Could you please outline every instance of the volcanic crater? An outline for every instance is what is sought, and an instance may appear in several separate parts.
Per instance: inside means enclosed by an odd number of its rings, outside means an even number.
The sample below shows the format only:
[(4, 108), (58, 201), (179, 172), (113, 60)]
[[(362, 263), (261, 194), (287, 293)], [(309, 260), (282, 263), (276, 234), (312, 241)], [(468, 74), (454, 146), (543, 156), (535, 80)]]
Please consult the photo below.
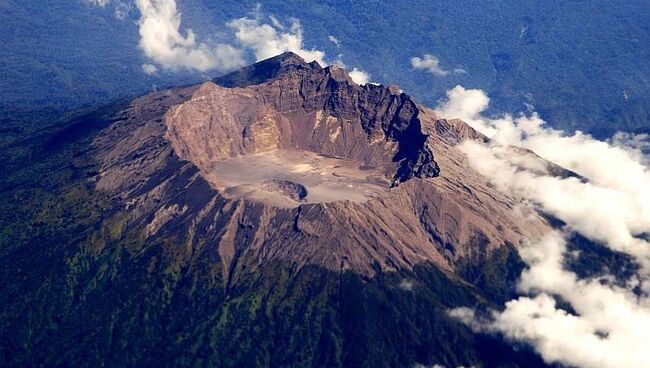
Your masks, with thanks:
[(207, 175), (213, 178), (211, 182), (227, 196), (233, 198), (249, 198), (281, 207), (295, 207), (305, 203), (330, 202), (341, 200), (348, 200), (362, 202), (387, 192), (391, 183), (379, 170), (373, 169), (361, 170), (359, 162), (331, 157), (307, 151), (287, 150), (274, 150), (268, 152), (238, 156), (212, 164), (213, 170)]
[[(398, 184), (414, 176), (432, 177), (438, 174), (437, 165), (421, 131), (415, 104), (405, 95), (395, 90), (376, 86), (363, 87), (371, 93), (361, 93), (344, 70), (337, 67), (322, 68), (288, 56), (281, 67), (298, 71), (263, 84), (246, 87), (225, 87), (212, 82), (205, 83), (186, 101), (171, 109), (166, 115), (167, 137), (178, 155), (196, 165), (211, 186), (230, 198), (246, 198), (280, 207), (296, 207), (305, 203), (317, 203), (347, 200), (361, 203), (380, 196)], [(299, 73), (307, 65), (310, 72)], [(307, 104), (319, 100), (313, 107)]]

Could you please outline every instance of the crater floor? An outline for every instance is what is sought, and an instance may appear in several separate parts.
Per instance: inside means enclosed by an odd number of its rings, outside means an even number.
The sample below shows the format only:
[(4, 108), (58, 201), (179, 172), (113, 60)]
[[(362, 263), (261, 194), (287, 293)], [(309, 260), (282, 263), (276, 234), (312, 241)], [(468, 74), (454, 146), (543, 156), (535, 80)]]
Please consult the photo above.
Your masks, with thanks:
[(295, 207), (305, 203), (328, 202), (347, 200), (361, 202), (388, 192), (391, 184), (379, 168), (365, 167), (356, 162), (306, 151), (274, 150), (268, 152), (238, 156), (213, 164), (207, 179), (227, 197), (236, 198), (247, 198), (282, 207)]

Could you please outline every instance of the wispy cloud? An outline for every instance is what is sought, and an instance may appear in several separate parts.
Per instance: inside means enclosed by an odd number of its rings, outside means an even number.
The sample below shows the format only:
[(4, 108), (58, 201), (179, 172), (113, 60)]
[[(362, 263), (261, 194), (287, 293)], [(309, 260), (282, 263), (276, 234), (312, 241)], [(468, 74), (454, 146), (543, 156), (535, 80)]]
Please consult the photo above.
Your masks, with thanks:
[(114, 16), (119, 20), (123, 20), (127, 18), (133, 8), (133, 4), (131, 0), (85, 0), (86, 3), (103, 8), (107, 8), (111, 4), (114, 12)]
[(112, 1), (110, 0), (84, 0), (88, 3), (92, 5), (101, 6), (99, 7), (104, 7)]
[[(478, 320), (471, 309), (463, 308), (453, 310), (451, 314), (476, 329), (504, 334), (508, 339), (528, 342), (549, 362), (559, 362), (580, 367), (621, 367), (642, 366), (647, 363), (647, 347), (650, 343), (650, 243), (641, 234), (650, 233), (650, 172), (644, 164), (644, 156), (638, 146), (643, 137), (620, 139), (615, 142), (602, 142), (580, 132), (569, 134), (548, 128), (543, 120), (536, 115), (515, 117), (508, 115), (492, 118), (482, 115), (490, 100), (483, 91), (457, 87), (448, 92), (448, 100), (438, 108), (438, 114), (445, 117), (461, 117), (478, 130), (492, 138), (491, 144), (464, 142), (460, 147), (467, 155), (472, 166), (503, 191), (513, 192), (536, 203), (541, 210), (558, 218), (567, 224), (565, 232), (575, 231), (616, 251), (631, 255), (641, 267), (640, 273), (629, 280), (624, 288), (607, 282), (611, 277), (603, 274), (599, 279), (579, 279), (576, 274), (565, 268), (566, 246), (565, 233), (557, 231), (549, 234), (543, 239), (520, 250), (521, 257), (529, 267), (521, 276), (518, 289), (525, 295), (507, 303), (503, 312), (494, 312), (490, 320)], [(510, 145), (528, 148), (545, 158), (581, 175), (582, 179), (561, 177), (531, 169), (530, 156), (508, 149)], [(572, 314), (559, 307), (555, 301), (554, 296), (561, 296), (577, 314)], [(629, 141), (636, 142), (636, 146), (625, 145)]]
[(154, 75), (156, 72), (157, 74), (158, 69), (155, 65), (149, 64), (143, 64), (142, 67), (143, 72), (148, 75)]
[(447, 70), (441, 67), (440, 61), (436, 56), (429, 54), (424, 54), (423, 57), (413, 57), (410, 59), (411, 65), (414, 69), (421, 69), (426, 71), (437, 76), (446, 76), (452, 73), (457, 74), (467, 74), (466, 70), (462, 68), (456, 68), (452, 70)]
[(328, 40), (338, 47), (340, 46), (340, 41), (335, 37), (331, 35), (329, 35), (328, 38)]

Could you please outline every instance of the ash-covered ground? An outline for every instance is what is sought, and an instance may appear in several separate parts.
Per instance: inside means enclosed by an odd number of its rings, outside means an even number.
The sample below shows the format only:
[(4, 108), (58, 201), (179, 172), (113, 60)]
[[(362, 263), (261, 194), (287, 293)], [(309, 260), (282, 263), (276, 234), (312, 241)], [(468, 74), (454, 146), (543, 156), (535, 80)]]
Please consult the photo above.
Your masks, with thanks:
[(296, 207), (304, 203), (327, 202), (346, 200), (361, 202), (381, 195), (389, 190), (390, 183), (378, 168), (366, 167), (356, 162), (306, 151), (274, 150), (257, 154), (240, 155), (224, 161), (214, 163), (213, 170), (208, 176), (210, 181), (228, 196), (234, 198), (249, 198), (282, 207)]

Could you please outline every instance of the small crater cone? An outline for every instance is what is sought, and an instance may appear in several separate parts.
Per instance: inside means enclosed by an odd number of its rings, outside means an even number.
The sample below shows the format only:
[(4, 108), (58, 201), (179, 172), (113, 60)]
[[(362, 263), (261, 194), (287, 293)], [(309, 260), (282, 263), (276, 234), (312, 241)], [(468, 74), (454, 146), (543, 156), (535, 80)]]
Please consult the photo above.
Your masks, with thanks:
[(304, 200), (307, 195), (307, 189), (303, 185), (287, 180), (270, 179), (262, 182), (262, 188), (267, 191), (275, 191), (281, 193), (286, 196), (295, 201), (300, 201)]

